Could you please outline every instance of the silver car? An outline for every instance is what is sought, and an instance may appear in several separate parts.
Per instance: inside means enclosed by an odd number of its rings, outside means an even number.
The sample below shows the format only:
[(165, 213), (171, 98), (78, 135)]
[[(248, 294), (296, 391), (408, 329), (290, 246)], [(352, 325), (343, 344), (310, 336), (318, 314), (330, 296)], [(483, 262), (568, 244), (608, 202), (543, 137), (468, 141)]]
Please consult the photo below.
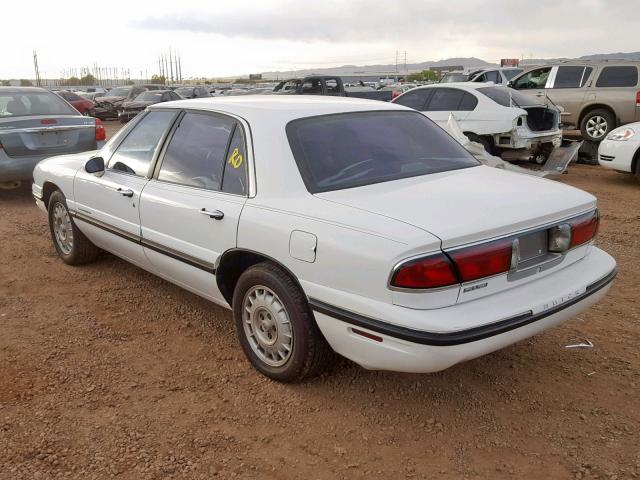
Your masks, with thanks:
[(94, 118), (83, 116), (61, 97), (45, 89), (32, 87), (0, 87), (0, 182), (10, 182), (30, 179), (35, 165), (41, 160), (50, 156), (94, 150), (101, 147), (105, 139), (105, 131), (102, 123)]

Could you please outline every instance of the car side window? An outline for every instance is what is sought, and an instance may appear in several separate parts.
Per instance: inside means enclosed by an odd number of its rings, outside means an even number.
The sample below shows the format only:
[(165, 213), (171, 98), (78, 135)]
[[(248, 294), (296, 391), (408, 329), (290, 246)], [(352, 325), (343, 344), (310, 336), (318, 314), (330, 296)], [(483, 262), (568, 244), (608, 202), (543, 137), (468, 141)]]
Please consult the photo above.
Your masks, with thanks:
[(221, 189), (222, 179), (229, 139), (235, 123), (233, 119), (220, 115), (188, 113), (183, 116), (168, 145), (158, 175), (158, 180), (194, 187), (217, 191)]
[(325, 82), (326, 89), (328, 95), (336, 95), (340, 93), (338, 83), (336, 79), (327, 79)]
[(154, 111), (147, 114), (141, 119), (118, 146), (109, 161), (108, 168), (112, 170), (119, 171), (139, 176), (146, 176), (150, 165), (161, 138), (168, 129), (172, 122), (175, 116), (175, 112), (161, 111)]
[(428, 111), (458, 111), (465, 92), (462, 90), (450, 88), (435, 88), (430, 100), (425, 110)]
[(487, 79), (483, 80), (487, 82), (492, 82), (497, 83), (495, 84), (501, 83), (501, 79), (499, 71), (489, 71), (485, 73), (485, 78)]
[(541, 89), (545, 88), (547, 80), (550, 74), (552, 67), (545, 67), (530, 71), (519, 78), (513, 83), (513, 88), (520, 90), (529, 89)]
[(303, 83), (302, 88), (302, 94), (322, 95), (322, 88), (320, 80), (315, 80), (308, 80)]
[(473, 111), (477, 107), (478, 101), (476, 97), (470, 93), (466, 92), (463, 92), (463, 96), (459, 105), (458, 108), (459, 111)]
[(239, 195), (246, 195), (248, 191), (246, 145), (242, 127), (238, 124), (236, 124), (232, 139), (229, 145), (223, 175), (222, 191), (228, 193)]
[(569, 88), (579, 88), (583, 86), (588, 78), (592, 70), (592, 67), (576, 66), (561, 66), (558, 68), (553, 87), (554, 89)]
[(424, 110), (426, 101), (431, 93), (431, 89), (414, 89), (409, 91), (397, 98), (394, 102), (395, 103), (420, 111)]
[(596, 83), (596, 87), (635, 87), (638, 83), (638, 70), (636, 66), (609, 66), (603, 68)]

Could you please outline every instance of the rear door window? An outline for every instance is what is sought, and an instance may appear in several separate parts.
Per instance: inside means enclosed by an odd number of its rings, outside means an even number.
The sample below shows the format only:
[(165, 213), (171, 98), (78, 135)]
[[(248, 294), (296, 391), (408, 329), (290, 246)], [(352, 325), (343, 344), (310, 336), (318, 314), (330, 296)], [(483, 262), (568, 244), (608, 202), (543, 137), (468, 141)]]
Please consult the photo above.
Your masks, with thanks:
[(340, 94), (338, 83), (336, 79), (327, 79), (325, 82), (326, 89), (328, 95), (336, 95)]
[(321, 83), (319, 79), (313, 80), (307, 80), (303, 83), (302, 88), (302, 94), (318, 95), (322, 95), (322, 87)]
[(240, 195), (246, 195), (248, 190), (247, 185), (247, 164), (245, 142), (242, 127), (237, 123), (227, 152), (223, 175), (222, 188), (222, 192)]
[(477, 102), (474, 96), (462, 90), (450, 88), (433, 88), (434, 91), (424, 111), (458, 111), (463, 110), (465, 111), (474, 109)]
[(413, 89), (404, 94), (397, 98), (394, 102), (395, 103), (414, 109), (419, 111), (424, 110), (426, 102), (433, 89)]
[(633, 87), (637, 85), (638, 81), (638, 70), (636, 66), (611, 66), (603, 68), (596, 83), (596, 87)]
[(557, 71), (554, 83), (553, 88), (557, 89), (566, 88), (580, 88), (585, 84), (592, 70), (592, 67), (576, 66), (560, 66)]
[(222, 115), (187, 113), (181, 120), (170, 141), (165, 153), (158, 175), (158, 180), (220, 192), (227, 149), (231, 133), (235, 125), (235, 120)]
[(108, 164), (108, 168), (118, 171), (138, 176), (146, 176), (156, 150), (161, 139), (172, 123), (175, 116), (175, 112), (162, 111), (153, 111), (144, 116), (135, 126), (117, 148), (111, 157)]

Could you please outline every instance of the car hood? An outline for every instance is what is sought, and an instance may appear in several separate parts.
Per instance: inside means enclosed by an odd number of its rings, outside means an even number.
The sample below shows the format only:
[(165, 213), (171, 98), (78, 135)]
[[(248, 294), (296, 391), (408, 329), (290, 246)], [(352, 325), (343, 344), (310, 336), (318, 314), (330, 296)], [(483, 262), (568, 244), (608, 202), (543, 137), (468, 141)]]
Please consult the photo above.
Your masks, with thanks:
[(550, 180), (538, 178), (484, 166), (470, 168), (387, 182), (367, 186), (315, 194), (319, 198), (396, 219), (420, 228), (440, 238), (443, 248), (447, 248), (493, 238), (553, 222), (584, 212), (595, 207), (596, 201), (594, 196), (578, 189)]
[(136, 109), (141, 109), (145, 108), (150, 105), (154, 104), (159, 102), (151, 101), (130, 101), (128, 102), (124, 102), (122, 105), (123, 108)]
[(116, 103), (124, 101), (127, 97), (117, 96), (103, 96), (105, 97), (100, 97), (94, 101), (96, 101), (96, 103)]

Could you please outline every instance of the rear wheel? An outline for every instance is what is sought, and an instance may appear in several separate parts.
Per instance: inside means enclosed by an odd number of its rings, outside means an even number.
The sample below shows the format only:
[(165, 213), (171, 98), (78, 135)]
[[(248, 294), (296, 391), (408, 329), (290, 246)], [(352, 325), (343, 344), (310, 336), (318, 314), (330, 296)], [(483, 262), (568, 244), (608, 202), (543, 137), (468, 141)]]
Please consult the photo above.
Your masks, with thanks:
[(62, 260), (66, 263), (72, 265), (77, 265), (92, 262), (99, 253), (99, 249), (89, 241), (83, 233), (78, 229), (70, 215), (66, 204), (66, 200), (64, 196), (60, 191), (56, 191), (51, 195), (48, 205), (48, 213), (50, 230), (55, 249)]
[(245, 354), (253, 366), (263, 374), (275, 380), (285, 382), (298, 382), (322, 373), (329, 367), (334, 357), (333, 352), (321, 333), (316, 324), (303, 292), (287, 273), (272, 263), (262, 262), (249, 268), (240, 277), (234, 291), (233, 302), (234, 319), (240, 343)]
[(605, 109), (595, 109), (588, 112), (582, 119), (580, 127), (583, 138), (593, 142), (599, 142), (604, 139), (609, 132), (615, 127), (615, 117), (611, 112)]

